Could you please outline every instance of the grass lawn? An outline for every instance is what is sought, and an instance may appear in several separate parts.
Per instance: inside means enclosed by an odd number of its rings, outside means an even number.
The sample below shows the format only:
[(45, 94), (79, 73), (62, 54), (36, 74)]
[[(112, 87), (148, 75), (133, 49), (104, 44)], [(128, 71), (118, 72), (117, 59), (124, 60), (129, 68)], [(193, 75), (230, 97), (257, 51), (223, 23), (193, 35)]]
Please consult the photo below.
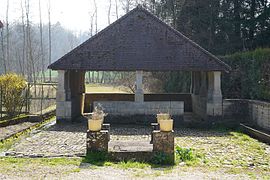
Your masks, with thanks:
[(129, 93), (129, 90), (125, 87), (115, 86), (115, 87), (113, 86), (101, 84), (86, 84), (86, 92), (93, 93)]

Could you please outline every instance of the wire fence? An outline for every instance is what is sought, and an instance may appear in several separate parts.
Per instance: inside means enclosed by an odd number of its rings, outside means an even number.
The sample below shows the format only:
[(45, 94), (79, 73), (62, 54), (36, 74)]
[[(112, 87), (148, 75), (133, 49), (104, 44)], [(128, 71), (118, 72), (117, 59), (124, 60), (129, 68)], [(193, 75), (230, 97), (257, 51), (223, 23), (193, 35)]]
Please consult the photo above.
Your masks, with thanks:
[[(55, 109), (56, 99), (57, 83), (34, 83), (30, 82), (32, 83), (27, 83), (27, 85), (22, 94), (23, 102), (20, 112), (16, 112), (19, 114), (31, 114), (42, 115), (47, 112), (52, 110)], [(4, 87), (0, 87), (0, 119), (4, 118), (7, 114), (4, 103), (4, 95), (5, 95), (4, 91)]]

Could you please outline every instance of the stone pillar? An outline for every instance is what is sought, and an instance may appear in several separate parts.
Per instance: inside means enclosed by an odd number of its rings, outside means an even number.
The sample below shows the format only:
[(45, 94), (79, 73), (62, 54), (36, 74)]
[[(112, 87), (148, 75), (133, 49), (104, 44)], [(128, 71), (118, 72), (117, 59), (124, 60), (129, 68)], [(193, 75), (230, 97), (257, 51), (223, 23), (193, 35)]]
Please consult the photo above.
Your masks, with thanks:
[(200, 84), (199, 86), (200, 80), (200, 73), (198, 72), (192, 72), (193, 87), (193, 91), (192, 91), (194, 95), (198, 95), (199, 94)]
[(190, 94), (194, 93), (193, 92), (194, 86), (194, 81), (193, 72), (190, 72), (191, 76), (189, 77), (191, 77), (190, 84)]
[(153, 133), (153, 153), (164, 153), (164, 155), (166, 155), (168, 159), (168, 163), (170, 164), (174, 164), (174, 158), (175, 160), (174, 151), (174, 131), (167, 132), (163, 132), (159, 130), (154, 130)]
[(79, 119), (82, 117), (84, 102), (85, 83), (84, 81), (85, 79), (85, 72), (72, 70), (71, 72), (70, 70), (70, 87), (71, 93), (72, 111), (72, 119), (74, 122), (76, 121), (80, 121), (83, 119)]
[(144, 100), (144, 93), (142, 87), (143, 83), (142, 82), (143, 75), (143, 71), (136, 71), (136, 83), (135, 98), (135, 102), (140, 102), (141, 104)]
[(87, 153), (94, 152), (108, 152), (109, 132), (108, 130), (101, 130), (96, 132), (88, 130), (87, 133)]
[(58, 86), (56, 96), (56, 115), (57, 123), (61, 123), (63, 121), (71, 121), (72, 117), (71, 116), (71, 104), (70, 97), (69, 78), (69, 73), (68, 71), (60, 70), (58, 72)]
[(219, 71), (211, 71), (213, 72), (208, 72), (208, 84), (207, 103), (207, 114), (211, 116), (215, 116), (222, 115), (222, 101), (221, 82), (221, 72)]
[(199, 93), (201, 97), (206, 97), (207, 92), (207, 88), (206, 73), (205, 72), (201, 72), (201, 83)]
[(85, 93), (85, 72), (81, 72), (80, 75), (79, 80), (80, 78), (79, 82), (80, 80), (79, 90), (80, 98), (81, 114), (82, 116), (84, 112)]

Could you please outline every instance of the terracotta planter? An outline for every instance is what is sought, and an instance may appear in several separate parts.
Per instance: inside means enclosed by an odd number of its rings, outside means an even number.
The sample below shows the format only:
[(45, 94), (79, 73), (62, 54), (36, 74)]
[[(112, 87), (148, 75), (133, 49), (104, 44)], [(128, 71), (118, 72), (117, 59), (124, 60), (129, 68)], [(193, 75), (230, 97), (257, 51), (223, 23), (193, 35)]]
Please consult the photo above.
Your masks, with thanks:
[(167, 119), (165, 120), (161, 120), (159, 121), (160, 127), (160, 131), (165, 131), (166, 132), (174, 130), (173, 129), (173, 120), (171, 119)]
[(160, 120), (166, 120), (170, 119), (170, 115), (167, 113), (159, 113), (161, 114), (157, 114), (157, 121), (160, 125)]
[(103, 119), (98, 119), (92, 120), (94, 119), (88, 119), (88, 129), (91, 131), (100, 131), (102, 127), (103, 121)]

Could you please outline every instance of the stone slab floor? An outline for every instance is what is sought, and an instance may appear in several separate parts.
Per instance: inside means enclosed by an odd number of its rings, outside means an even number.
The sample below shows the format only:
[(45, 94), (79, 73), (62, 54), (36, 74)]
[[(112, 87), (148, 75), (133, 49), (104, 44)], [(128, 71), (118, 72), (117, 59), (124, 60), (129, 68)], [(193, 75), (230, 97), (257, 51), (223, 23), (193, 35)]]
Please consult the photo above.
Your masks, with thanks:
[[(24, 157), (54, 157), (65, 156), (69, 157), (76, 156), (84, 156), (86, 153), (86, 124), (79, 124), (57, 125), (54, 123), (47, 126), (40, 130), (37, 130), (31, 133), (30, 136), (23, 138), (18, 142), (11, 147), (5, 154), (11, 156)], [(152, 145), (148, 143), (150, 142), (150, 138), (151, 128), (149, 127), (135, 126), (137, 127), (127, 126), (111, 126), (109, 148), (110, 151), (152, 151)]]

